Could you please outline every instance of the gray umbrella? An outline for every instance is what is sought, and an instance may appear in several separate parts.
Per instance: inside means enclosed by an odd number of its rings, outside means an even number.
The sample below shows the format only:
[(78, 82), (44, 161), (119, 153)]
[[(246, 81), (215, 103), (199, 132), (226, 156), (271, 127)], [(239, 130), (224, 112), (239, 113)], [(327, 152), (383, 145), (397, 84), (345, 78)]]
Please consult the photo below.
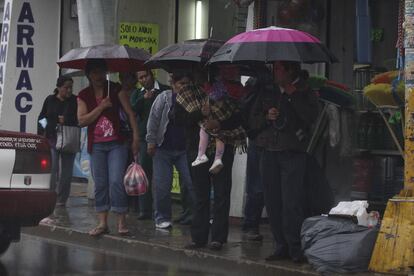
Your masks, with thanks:
[(160, 50), (144, 64), (150, 68), (161, 68), (167, 71), (179, 68), (181, 69), (192, 68), (192, 66), (205, 65), (206, 63), (213, 55), (224, 43), (224, 41), (211, 39), (195, 39), (193, 40), (189, 40), (179, 43), (170, 45)]
[(144, 69), (144, 62), (148, 60), (151, 56), (147, 51), (139, 48), (132, 48), (127, 46), (107, 44), (108, 45), (98, 45), (87, 47), (76, 48), (71, 50), (59, 59), (57, 63), (62, 68), (81, 69), (83, 71), (88, 60), (93, 59), (102, 59), (106, 61), (108, 71), (113, 72), (131, 72)]

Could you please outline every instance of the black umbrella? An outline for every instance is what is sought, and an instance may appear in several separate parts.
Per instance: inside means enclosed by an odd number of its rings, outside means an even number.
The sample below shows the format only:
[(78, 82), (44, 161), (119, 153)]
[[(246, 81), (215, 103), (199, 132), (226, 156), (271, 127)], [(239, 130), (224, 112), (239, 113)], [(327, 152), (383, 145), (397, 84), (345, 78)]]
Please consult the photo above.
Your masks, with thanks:
[(142, 49), (118, 45), (109, 44), (107, 45), (97, 45), (88, 47), (76, 48), (71, 50), (59, 59), (57, 63), (62, 68), (67, 68), (84, 70), (89, 59), (101, 59), (105, 60), (109, 71), (112, 72), (123, 72), (136, 71), (144, 69), (143, 65), (151, 56), (148, 52)]
[(161, 68), (167, 71), (171, 71), (178, 68), (182, 69), (191, 68), (194, 66), (202, 65), (203, 66), (224, 43), (224, 41), (209, 39), (195, 39), (193, 40), (189, 40), (179, 43), (170, 45), (160, 50), (144, 64), (150, 68)]

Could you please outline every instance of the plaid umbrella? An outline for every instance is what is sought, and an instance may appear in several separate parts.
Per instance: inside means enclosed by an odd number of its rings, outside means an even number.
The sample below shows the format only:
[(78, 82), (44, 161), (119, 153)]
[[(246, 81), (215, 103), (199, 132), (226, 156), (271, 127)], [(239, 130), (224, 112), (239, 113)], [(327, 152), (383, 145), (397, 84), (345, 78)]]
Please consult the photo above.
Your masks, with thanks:
[(183, 69), (187, 68), (190, 69), (194, 66), (204, 65), (224, 43), (224, 41), (209, 39), (195, 39), (193, 40), (189, 40), (179, 43), (170, 45), (160, 50), (147, 61), (145, 65), (151, 68), (161, 68), (169, 72), (175, 69)]
[(294, 61), (306, 63), (327, 62), (338, 62), (337, 58), (316, 38), (309, 34), (298, 30), (282, 28), (272, 26), (267, 28), (257, 29), (239, 34), (235, 36), (225, 43), (214, 55), (209, 62), (211, 64), (223, 62), (226, 63), (260, 62), (287, 61)]

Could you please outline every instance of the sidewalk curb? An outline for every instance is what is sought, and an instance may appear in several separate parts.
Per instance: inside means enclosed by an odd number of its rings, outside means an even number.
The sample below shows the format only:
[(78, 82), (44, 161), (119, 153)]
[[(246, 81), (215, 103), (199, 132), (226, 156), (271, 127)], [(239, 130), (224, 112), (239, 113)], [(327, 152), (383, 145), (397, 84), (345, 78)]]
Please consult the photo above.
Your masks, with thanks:
[(229, 274), (246, 275), (278, 275), (282, 276), (315, 275), (320, 275), (316, 272), (299, 266), (296, 268), (292, 267), (288, 267), (283, 264), (280, 265), (257, 262), (244, 259), (236, 259), (218, 255), (203, 251), (196, 251), (143, 241), (130, 239), (111, 235), (104, 235), (99, 238), (92, 238), (87, 233), (60, 226), (42, 224), (37, 227), (24, 228), (23, 233), (61, 242), (75, 244), (78, 246), (86, 247), (105, 252), (109, 252), (149, 262), (161, 264), (169, 264), (179, 268), (191, 269), (213, 273), (229, 275)]

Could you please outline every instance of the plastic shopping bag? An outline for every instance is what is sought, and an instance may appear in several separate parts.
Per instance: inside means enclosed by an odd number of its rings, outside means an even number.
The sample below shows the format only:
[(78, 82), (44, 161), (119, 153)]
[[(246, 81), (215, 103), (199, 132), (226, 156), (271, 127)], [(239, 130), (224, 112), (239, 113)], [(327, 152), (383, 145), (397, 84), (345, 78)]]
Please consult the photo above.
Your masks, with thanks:
[(131, 196), (136, 196), (144, 194), (148, 191), (148, 180), (146, 175), (142, 167), (138, 163), (134, 162), (132, 162), (127, 169), (126, 173), (124, 177), (124, 186), (127, 194)]

